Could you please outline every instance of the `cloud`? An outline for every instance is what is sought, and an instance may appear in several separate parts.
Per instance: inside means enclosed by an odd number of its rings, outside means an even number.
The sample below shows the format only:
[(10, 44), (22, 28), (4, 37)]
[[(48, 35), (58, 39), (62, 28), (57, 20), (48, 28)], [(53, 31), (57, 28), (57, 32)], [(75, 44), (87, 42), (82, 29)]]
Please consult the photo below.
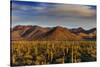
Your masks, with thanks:
[(39, 10), (37, 11), (42, 10), (46, 8), (41, 6), (36, 6), (32, 5), (34, 6), (28, 5), (24, 5), (20, 4), (12, 3), (12, 7), (11, 7), (13, 11), (28, 11), (37, 10)]
[(77, 5), (64, 5), (66, 4), (62, 5), (64, 4), (58, 4), (60, 5), (56, 5), (56, 7), (49, 10), (48, 11), (48, 15), (54, 15), (58, 16), (62, 15), (67, 16), (73, 16), (71, 17), (75, 16), (78, 17), (76, 16), (83, 17), (94, 17), (96, 15), (96, 11), (92, 9), (91, 10), (91, 6)]
[(46, 3), (36, 3), (38, 4), (34, 3), (36, 4), (33, 3), (33, 5), (27, 4), (28, 5), (22, 4), (12, 3), (12, 12), (14, 12), (16, 14), (21, 14), (18, 16), (22, 15), (26, 16), (24, 15), (28, 16), (33, 15), (34, 16), (38, 15), (42, 16), (40, 15), (44, 16), (42, 15), (49, 17), (47, 16), (51, 17), (49, 16), (54, 17), (61, 17), (59, 16), (64, 17), (86, 17), (87, 19), (87, 17), (90, 18), (97, 16), (96, 15), (96, 10), (95, 9), (91, 9), (91, 6), (78, 5), (74, 4), (76, 5), (68, 4), (52, 4), (48, 3), (50, 4)]
[(36, 3), (34, 2), (30, 4), (29, 3), (25, 4), (27, 3), (23, 4), (25, 3), (14, 3), (16, 2), (12, 3), (12, 22), (14, 25), (21, 24), (35, 24), (49, 26), (53, 26), (60, 25), (73, 27), (80, 26), (88, 28), (91, 27), (96, 26), (96, 9), (91, 9), (92, 6), (79, 5), (65, 4), (52, 4), (48, 3), (50, 4), (46, 3)]
[(20, 4), (12, 3), (12, 20), (16, 22), (22, 21), (20, 22), (24, 21), (22, 22), (26, 21), (30, 21), (31, 22), (38, 19), (44, 20), (44, 18), (50, 20), (58, 19), (62, 20), (70, 18), (80, 18), (78, 19), (82, 18), (91, 19), (95, 19), (96, 17), (95, 18), (96, 14), (96, 10), (92, 9), (91, 10), (91, 6), (77, 5), (63, 4), (53, 4), (51, 8), (49, 8), (50, 4), (49, 4), (47, 8), (47, 3), (46, 6), (44, 6), (46, 4), (42, 4), (41, 5), (44, 5), (43, 6), (40, 6), (40, 4), (37, 4), (39, 5), (34, 6), (27, 4), (29, 5), (24, 5)]

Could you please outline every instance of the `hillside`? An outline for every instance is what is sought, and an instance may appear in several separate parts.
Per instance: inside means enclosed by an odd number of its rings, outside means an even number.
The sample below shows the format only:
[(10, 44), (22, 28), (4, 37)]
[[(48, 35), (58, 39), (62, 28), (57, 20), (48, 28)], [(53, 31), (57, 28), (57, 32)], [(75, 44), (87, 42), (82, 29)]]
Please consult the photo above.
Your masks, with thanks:
[(22, 25), (17, 25), (19, 26), (15, 26), (12, 30), (11, 28), (11, 40), (58, 40), (56, 41), (63, 40), (69, 40), (67, 41), (72, 40), (83, 40), (87, 39), (85, 40), (89, 39), (87, 40), (91, 39), (90, 40), (94, 39), (95, 41), (96, 37), (96, 28), (93, 28), (89, 30), (84, 30), (84, 29), (80, 27), (80, 28), (69, 29), (64, 27), (59, 26), (53, 27), (49, 28), (51, 27), (41, 27), (36, 25), (34, 26), (30, 25), (26, 26)]

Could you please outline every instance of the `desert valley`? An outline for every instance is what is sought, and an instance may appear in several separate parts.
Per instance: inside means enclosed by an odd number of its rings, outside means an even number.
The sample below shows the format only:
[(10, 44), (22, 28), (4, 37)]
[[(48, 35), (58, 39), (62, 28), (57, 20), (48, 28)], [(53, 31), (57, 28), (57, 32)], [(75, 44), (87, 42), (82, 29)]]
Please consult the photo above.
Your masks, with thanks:
[(12, 29), (11, 30), (11, 61), (11, 65), (17, 66), (18, 65), (34, 65), (49, 64), (53, 64), (66, 63), (70, 63), (83, 62), (96, 61), (96, 28), (93, 28), (89, 30), (84, 30), (83, 28), (79, 27), (80, 28), (75, 28), (71, 29), (59, 26), (53, 27), (43, 27), (35, 25), (35, 26), (30, 25), (24, 26), (26, 25), (20, 25), (16, 26)]

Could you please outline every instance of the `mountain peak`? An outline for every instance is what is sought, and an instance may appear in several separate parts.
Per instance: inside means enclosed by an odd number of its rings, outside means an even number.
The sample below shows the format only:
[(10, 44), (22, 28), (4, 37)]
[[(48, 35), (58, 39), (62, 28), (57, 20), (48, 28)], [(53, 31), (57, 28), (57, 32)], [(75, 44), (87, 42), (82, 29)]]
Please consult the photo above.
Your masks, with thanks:
[(62, 26), (56, 26), (56, 28), (62, 28)]
[(43, 37), (46, 38), (48, 39), (46, 40), (79, 40), (80, 38), (76, 36), (76, 35), (72, 33), (66, 28), (59, 26), (54, 27), (53, 29), (46, 33), (47, 34)]
[(81, 27), (77, 28), (75, 28), (71, 29), (71, 32), (76, 34), (82, 32), (87, 32)]
[(69, 30), (66, 28), (61, 26), (57, 26), (52, 29), (56, 30)]
[(81, 27), (77, 28), (78, 31), (83, 31), (85, 30)]
[(54, 27), (51, 31), (50, 29), (50, 32), (55, 32), (56, 34), (61, 32), (62, 31), (66, 30), (64, 29), (66, 28), (59, 26)]

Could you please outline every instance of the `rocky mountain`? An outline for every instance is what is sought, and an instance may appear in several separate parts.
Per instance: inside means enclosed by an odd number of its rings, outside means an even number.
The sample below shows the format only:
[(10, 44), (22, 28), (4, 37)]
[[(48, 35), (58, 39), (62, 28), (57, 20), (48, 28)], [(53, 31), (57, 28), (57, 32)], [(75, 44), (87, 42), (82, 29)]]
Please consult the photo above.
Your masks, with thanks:
[(88, 39), (89, 40), (96, 40), (96, 28), (93, 28), (89, 30), (84, 30), (83, 28), (79, 27), (80, 28), (70, 29), (71, 32), (81, 37), (83, 37), (81, 38), (86, 40)]
[(34, 26), (30, 25), (26, 26), (22, 25), (17, 25), (19, 26), (15, 26), (12, 30), (11, 28), (11, 40), (57, 40), (57, 41), (61, 40), (59, 41), (64, 40), (82, 40), (87, 39), (85, 40), (90, 39), (91, 40), (92, 39), (96, 39), (96, 28), (91, 29), (89, 30), (85, 30), (82, 28), (81, 27), (76, 29), (77, 28), (73, 29), (69, 29), (64, 27), (58, 26), (50, 28), (48, 27), (41, 27), (36, 25)]
[(86, 33), (86, 30), (85, 30), (81, 27), (77, 28), (70, 29), (71, 32), (75, 34), (82, 33)]
[(82, 38), (70, 32), (70, 29), (69, 31), (66, 27), (66, 29), (62, 27), (58, 26), (56, 27), (55, 27), (46, 33), (45, 34), (43, 37), (43, 39), (48, 40), (80, 40)]

